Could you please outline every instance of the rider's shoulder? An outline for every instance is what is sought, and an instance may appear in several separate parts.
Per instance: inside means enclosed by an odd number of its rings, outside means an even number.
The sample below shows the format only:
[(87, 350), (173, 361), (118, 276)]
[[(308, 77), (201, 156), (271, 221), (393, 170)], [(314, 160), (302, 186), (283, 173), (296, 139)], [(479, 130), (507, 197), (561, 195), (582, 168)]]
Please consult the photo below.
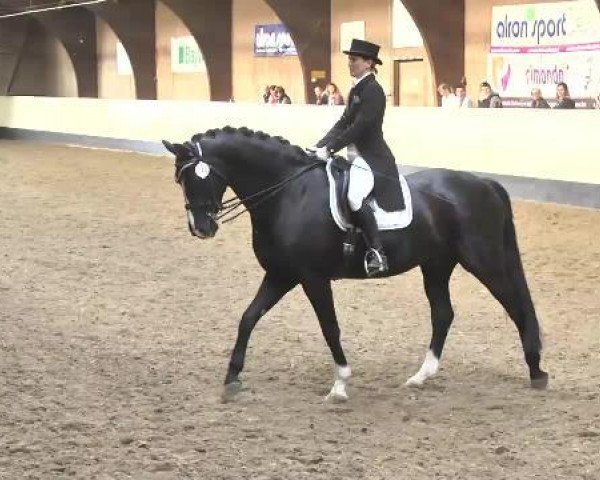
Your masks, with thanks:
[(366, 84), (364, 89), (363, 90), (364, 93), (373, 95), (373, 94), (377, 95), (381, 95), (381, 94), (385, 95), (384, 92), (383, 88), (376, 78), (374, 77), (371, 81)]

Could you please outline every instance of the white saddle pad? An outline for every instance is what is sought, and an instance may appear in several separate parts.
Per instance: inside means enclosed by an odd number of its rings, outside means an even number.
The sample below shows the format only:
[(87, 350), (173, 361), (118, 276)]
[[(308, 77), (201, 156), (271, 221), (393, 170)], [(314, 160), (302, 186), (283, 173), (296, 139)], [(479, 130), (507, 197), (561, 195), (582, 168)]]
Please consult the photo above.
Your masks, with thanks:
[[(399, 173), (400, 183), (405, 206), (404, 210), (391, 212), (386, 211), (381, 208), (373, 198), (370, 203), (374, 211), (379, 230), (393, 230), (405, 228), (412, 222), (413, 216), (413, 210), (410, 190), (405, 178)], [(333, 177), (331, 171), (331, 159), (327, 164), (326, 169), (329, 181), (329, 188), (330, 210), (333, 218), (338, 227), (343, 231), (347, 231), (352, 225), (341, 211), (338, 205), (336, 191)]]

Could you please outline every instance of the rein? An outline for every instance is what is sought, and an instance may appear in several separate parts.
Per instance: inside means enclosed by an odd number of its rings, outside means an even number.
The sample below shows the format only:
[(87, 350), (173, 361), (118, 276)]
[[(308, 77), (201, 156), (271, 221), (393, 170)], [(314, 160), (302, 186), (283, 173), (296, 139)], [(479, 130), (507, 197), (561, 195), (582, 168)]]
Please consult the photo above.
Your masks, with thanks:
[(320, 165), (322, 162), (316, 162), (306, 166), (290, 176), (284, 179), (276, 184), (266, 188), (246, 197), (240, 199), (240, 198), (236, 196), (223, 202), (221, 208), (222, 212), (215, 217), (216, 220), (220, 220), (237, 209), (246, 202), (262, 195), (264, 196), (248, 207), (245, 207), (242, 211), (222, 221), (225, 223), (231, 222), (243, 214), (255, 209), (259, 205), (283, 189), (287, 184)]
[[(202, 207), (213, 207), (214, 212), (207, 211), (207, 213), (214, 221), (222, 221), (223, 224), (231, 222), (247, 212), (251, 212), (264, 202), (278, 193), (289, 183), (320, 165), (325, 165), (325, 163), (319, 160), (302, 168), (293, 174), (285, 178), (279, 182), (255, 193), (242, 198), (235, 196), (222, 202), (217, 197), (215, 191), (214, 178), (210, 176), (210, 183), (212, 202), (208, 202), (198, 205)], [(181, 167), (176, 177), (176, 182), (180, 183), (183, 172), (202, 161), (201, 155), (195, 157), (192, 161), (187, 163)], [(227, 184), (227, 178), (212, 165), (209, 165), (210, 169)], [(452, 205), (453, 203), (447, 199), (429, 192), (422, 192), (430, 196)], [(234, 214), (233, 213), (246, 202), (254, 200), (257, 199), (253, 204)], [(371, 169), (373, 175), (394, 180), (394, 178)], [(192, 207), (191, 203), (186, 203), (185, 208), (189, 211)], [(357, 165), (354, 166), (358, 168), (364, 168)], [(232, 216), (225, 218), (232, 213)]]
[[(228, 223), (236, 219), (243, 214), (253, 210), (265, 201), (272, 197), (279, 192), (289, 183), (315, 168), (323, 163), (319, 161), (306, 166), (275, 184), (243, 198), (236, 196), (221, 202), (216, 198), (214, 184), (214, 178), (210, 178), (211, 193), (213, 198), (213, 205), (216, 209), (215, 213), (209, 215), (216, 221), (222, 220), (222, 223)], [(183, 172), (192, 166), (196, 166), (202, 160), (196, 157), (193, 161), (188, 163), (181, 167), (176, 178), (177, 183), (180, 183)], [(241, 211), (228, 218), (224, 218), (228, 215), (231, 214), (246, 202), (257, 199), (252, 205), (246, 207)], [(227, 184), (226, 177), (211, 165), (208, 166)], [(192, 204), (188, 203), (184, 206), (188, 210), (192, 209)]]

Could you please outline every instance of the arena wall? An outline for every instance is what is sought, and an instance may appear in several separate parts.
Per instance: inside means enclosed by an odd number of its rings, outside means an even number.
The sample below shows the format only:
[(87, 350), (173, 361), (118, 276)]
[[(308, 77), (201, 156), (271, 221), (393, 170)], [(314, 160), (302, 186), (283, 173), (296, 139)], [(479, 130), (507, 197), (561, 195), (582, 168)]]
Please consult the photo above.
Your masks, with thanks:
[[(385, 135), (398, 161), (408, 171), (423, 168), (439, 167), (476, 172), (496, 176), (521, 197), (596, 207), (600, 207), (600, 170), (598, 163), (596, 132), (600, 131), (600, 118), (596, 111), (555, 111), (508, 109), (498, 110), (472, 109), (456, 111), (446, 109), (389, 107), (384, 125)], [(195, 133), (226, 125), (245, 126), (275, 135), (280, 135), (301, 146), (312, 146), (342, 113), (340, 108), (325, 108), (308, 105), (274, 106), (255, 104), (203, 102), (107, 100), (69, 98), (0, 97), (0, 125), (3, 138), (36, 138), (67, 143), (161, 152), (160, 140), (183, 141)]]
[[(366, 38), (382, 45), (381, 56), (384, 64), (380, 69), (379, 79), (392, 105), (395, 84), (394, 61), (402, 58), (423, 57), (423, 63), (411, 65), (404, 76), (403, 89), (409, 84), (410, 103), (428, 106), (437, 104), (434, 82), (456, 83), (464, 73), (468, 82), (467, 92), (473, 98), (478, 98), (478, 84), (487, 77), (487, 59), (489, 50), (491, 10), (494, 5), (550, 2), (560, 0), (464, 0), (464, 72), (457, 71), (449, 78), (434, 78), (426, 48), (392, 49), (392, 0), (372, 0), (366, 3), (360, 0), (331, 0), (331, 71), (329, 77), (340, 86), (343, 93), (347, 93), (352, 85), (347, 72), (346, 58), (340, 51), (340, 28), (343, 22), (364, 21)], [(254, 25), (282, 22), (264, 0), (233, 0), (233, 13), (231, 25), (221, 25), (215, 28), (231, 28), (232, 44), (233, 98), (237, 101), (255, 102), (265, 84), (281, 84), (286, 88), (294, 103), (312, 102), (312, 98), (306, 99), (300, 57), (270, 58), (255, 58), (253, 52)], [(28, 51), (20, 72), (16, 72), (11, 93), (60, 96), (75, 96), (77, 92), (72, 65), (66, 54), (56, 48), (57, 41), (52, 32), (45, 31), (28, 38)], [(210, 72), (175, 74), (170, 69), (170, 37), (190, 35), (182, 20), (158, 0), (156, 10), (156, 78), (158, 99), (192, 100), (208, 100), (210, 96), (208, 81)], [(118, 38), (108, 25), (98, 18), (96, 33), (97, 41), (99, 98), (136, 98), (134, 76), (116, 74), (116, 46)], [(463, 43), (449, 46), (450, 51), (461, 51)], [(443, 24), (432, 30), (442, 36)], [(458, 37), (448, 37), (449, 42), (456, 42)], [(42, 24), (36, 21), (34, 27), (39, 30)], [(595, 8), (593, 1), (589, 0), (591, 8)]]

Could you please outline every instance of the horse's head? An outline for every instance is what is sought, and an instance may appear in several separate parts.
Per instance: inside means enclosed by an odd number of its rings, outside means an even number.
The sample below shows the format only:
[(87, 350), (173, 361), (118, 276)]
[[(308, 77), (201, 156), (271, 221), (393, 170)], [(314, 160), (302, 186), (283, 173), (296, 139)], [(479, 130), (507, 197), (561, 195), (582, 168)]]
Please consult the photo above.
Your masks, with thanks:
[(184, 196), (189, 229), (192, 235), (203, 239), (214, 237), (218, 229), (217, 216), (222, 207), (222, 198), (227, 185), (224, 176), (217, 171), (214, 166), (210, 164), (208, 159), (204, 158), (200, 142), (179, 144), (173, 144), (163, 140), (163, 144), (167, 150), (175, 155), (175, 180), (181, 186)]

